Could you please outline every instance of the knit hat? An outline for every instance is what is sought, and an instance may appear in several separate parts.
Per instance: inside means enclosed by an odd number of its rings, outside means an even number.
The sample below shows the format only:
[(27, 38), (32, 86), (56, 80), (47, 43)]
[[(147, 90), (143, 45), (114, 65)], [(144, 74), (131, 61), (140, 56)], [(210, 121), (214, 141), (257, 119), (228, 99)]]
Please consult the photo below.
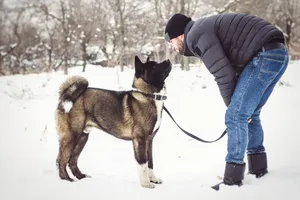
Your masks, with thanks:
[(165, 40), (169, 42), (170, 42), (170, 40), (179, 36), (183, 34), (186, 26), (191, 20), (192, 19), (182, 14), (178, 13), (176, 14), (174, 14), (169, 20), (166, 26), (165, 31)]

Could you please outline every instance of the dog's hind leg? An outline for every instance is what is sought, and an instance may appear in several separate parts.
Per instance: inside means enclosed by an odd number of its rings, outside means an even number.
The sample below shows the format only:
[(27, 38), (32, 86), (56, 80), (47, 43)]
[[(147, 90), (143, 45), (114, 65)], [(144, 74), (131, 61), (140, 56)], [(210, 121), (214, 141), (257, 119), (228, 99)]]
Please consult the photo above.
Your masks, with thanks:
[(61, 179), (71, 181), (71, 182), (74, 181), (73, 179), (69, 177), (66, 167), (69, 160), (71, 156), (72, 151), (74, 147), (74, 142), (73, 138), (68, 137), (66, 138), (61, 138), (60, 141), (59, 147), (59, 151), (56, 162), (57, 162), (58, 167), (59, 171), (59, 175)]
[(156, 184), (161, 184), (162, 182), (162, 180), (158, 178), (154, 175), (153, 168), (153, 158), (152, 149), (153, 137), (151, 137), (148, 142), (149, 143), (148, 148), (147, 155), (148, 153), (148, 163), (149, 173), (149, 177), (150, 181)]
[(83, 133), (79, 135), (74, 149), (73, 150), (69, 163), (69, 166), (74, 176), (75, 176), (79, 179), (85, 178), (90, 176), (87, 175), (82, 173), (78, 167), (78, 164), (77, 164), (79, 156), (83, 149), (85, 145), (88, 140), (89, 134), (83, 132)]
[(148, 188), (154, 188), (155, 186), (154, 184), (150, 182), (149, 175), (148, 163), (147, 154), (147, 149), (148, 143), (147, 145), (147, 140), (142, 134), (136, 133), (134, 130), (134, 135), (133, 142), (135, 158), (137, 162), (138, 172), (141, 186)]

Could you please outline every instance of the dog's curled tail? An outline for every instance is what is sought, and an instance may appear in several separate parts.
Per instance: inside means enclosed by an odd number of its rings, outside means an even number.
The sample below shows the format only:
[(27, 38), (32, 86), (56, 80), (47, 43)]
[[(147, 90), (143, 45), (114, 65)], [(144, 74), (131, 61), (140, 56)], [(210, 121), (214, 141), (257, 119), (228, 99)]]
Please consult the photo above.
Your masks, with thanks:
[(81, 76), (72, 76), (68, 78), (60, 85), (59, 90), (59, 101), (61, 105), (64, 110), (64, 112), (68, 113), (71, 109), (76, 99), (87, 89), (88, 85), (88, 80), (85, 78)]

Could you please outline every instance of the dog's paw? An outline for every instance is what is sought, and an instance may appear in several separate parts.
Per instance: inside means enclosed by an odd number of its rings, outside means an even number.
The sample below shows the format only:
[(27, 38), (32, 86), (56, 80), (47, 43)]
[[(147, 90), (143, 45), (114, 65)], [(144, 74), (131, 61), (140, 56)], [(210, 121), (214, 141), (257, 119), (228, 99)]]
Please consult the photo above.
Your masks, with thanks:
[(87, 174), (84, 174), (86, 178), (91, 178), (93, 177)]
[(162, 180), (160, 178), (154, 177), (150, 177), (150, 181), (153, 183), (158, 184), (162, 184)]
[(152, 189), (155, 188), (155, 184), (154, 184), (150, 182), (143, 182), (145, 183), (141, 183), (142, 188), (143, 187)]
[(71, 182), (76, 182), (76, 180), (68, 177), (64, 177), (60, 179), (65, 180)]
[(65, 179), (68, 181), (72, 182), (76, 182), (76, 180), (71, 178), (69, 179)]
[(86, 178), (91, 178), (91, 176), (86, 174), (81, 174), (76, 176), (78, 180), (80, 180)]
[(153, 169), (149, 169), (149, 177), (150, 181), (156, 184), (161, 184), (162, 182), (162, 180), (161, 179), (156, 177), (154, 174)]

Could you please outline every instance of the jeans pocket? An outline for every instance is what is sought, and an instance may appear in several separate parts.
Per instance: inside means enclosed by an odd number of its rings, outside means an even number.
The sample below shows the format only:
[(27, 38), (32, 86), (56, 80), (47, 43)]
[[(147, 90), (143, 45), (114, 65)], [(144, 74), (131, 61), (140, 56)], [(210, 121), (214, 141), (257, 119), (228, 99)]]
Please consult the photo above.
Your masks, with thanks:
[(263, 58), (260, 66), (260, 70), (258, 76), (258, 77), (262, 82), (267, 83), (273, 80), (278, 74), (283, 66), (284, 62), (285, 61), (279, 60), (268, 58)]

